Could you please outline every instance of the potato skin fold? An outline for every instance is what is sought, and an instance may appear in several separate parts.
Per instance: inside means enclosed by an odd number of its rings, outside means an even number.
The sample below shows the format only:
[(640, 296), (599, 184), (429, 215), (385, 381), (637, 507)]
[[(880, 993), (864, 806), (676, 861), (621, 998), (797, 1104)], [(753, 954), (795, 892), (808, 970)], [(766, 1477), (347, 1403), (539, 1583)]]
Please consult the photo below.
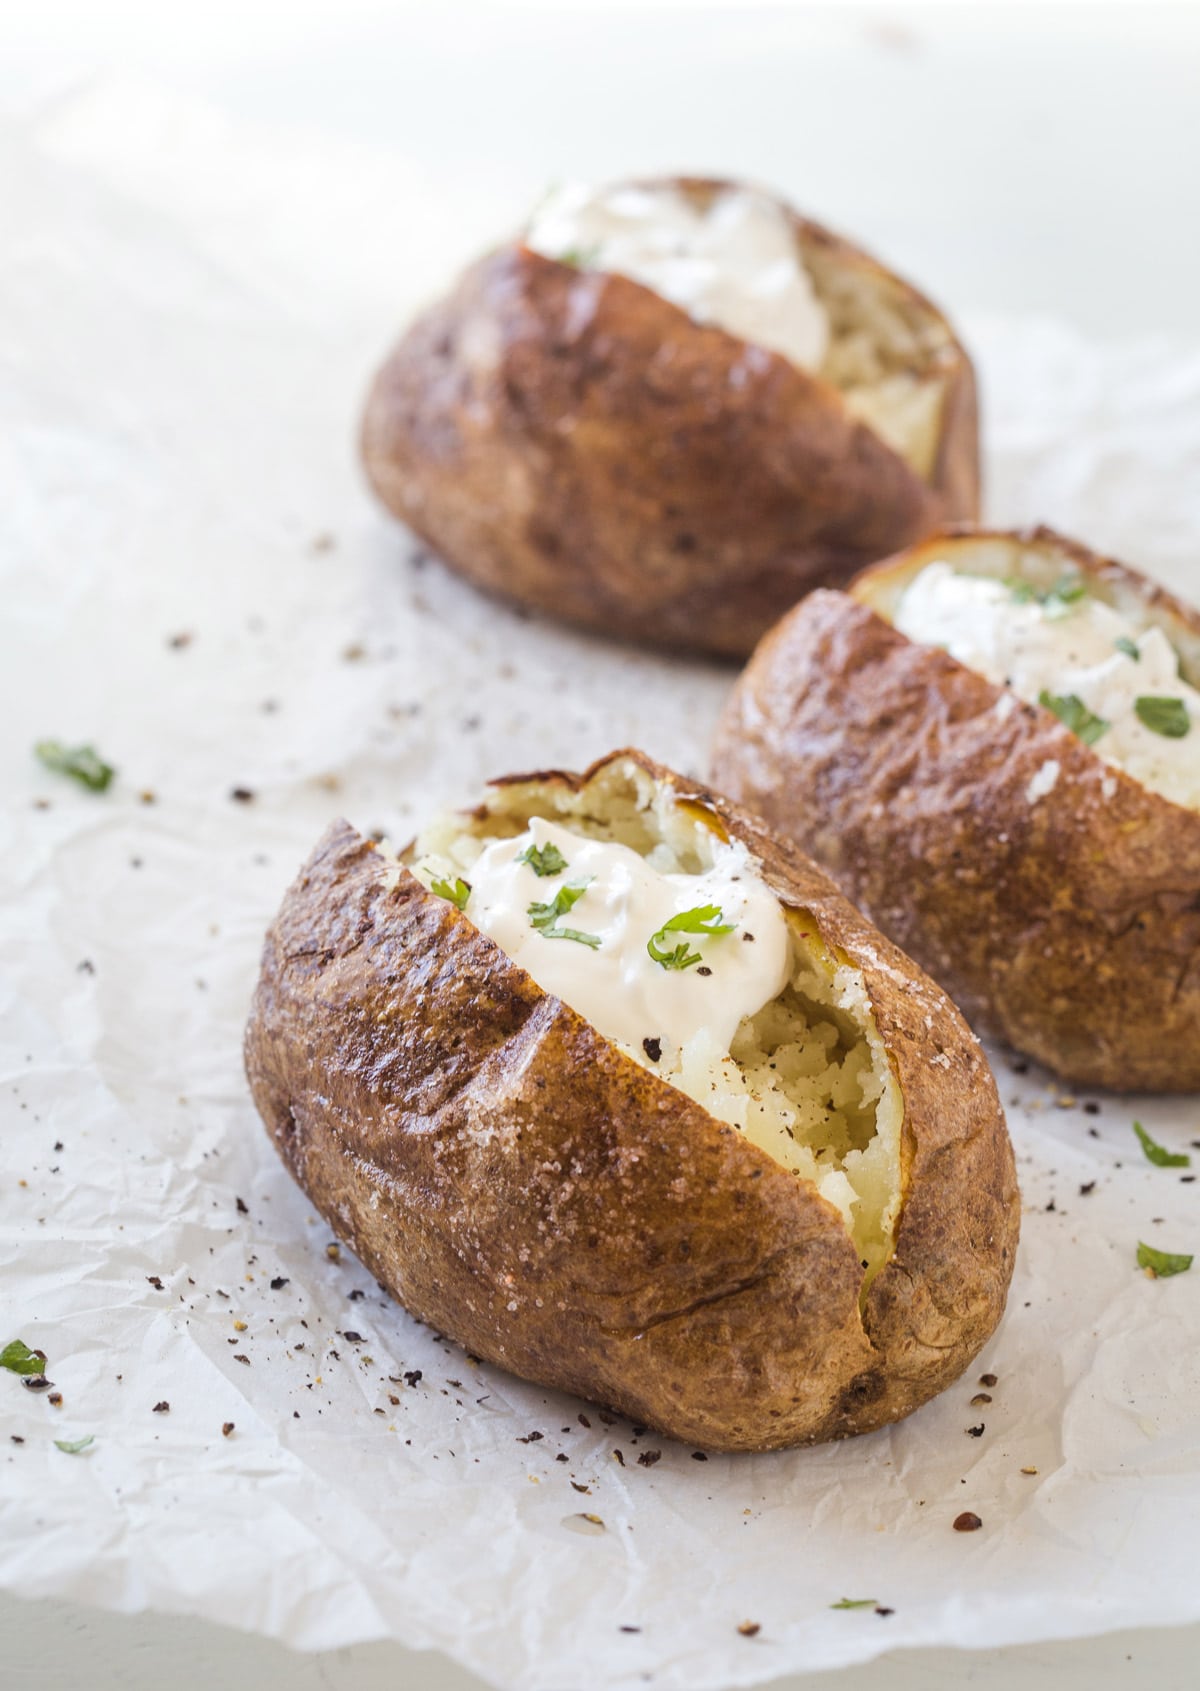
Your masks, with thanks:
[[(979, 493), (975, 382), (969, 358), (950, 334), (940, 367), (946, 385), (933, 472), (926, 482), (866, 424), (854, 419), (836, 388), (770, 351), (692, 319), (678, 307), (622, 275), (583, 271), (531, 251), (516, 240), (471, 267), (450, 296), (416, 320), (378, 373), (365, 408), (361, 451), (369, 480), (382, 501), (452, 566), (479, 587), (583, 627), (639, 643), (741, 658), (785, 610), (815, 586), (844, 583), (855, 571), (945, 522), (976, 517)], [(797, 231), (858, 273), (889, 273), (848, 243), (789, 211)], [(726, 184), (684, 178), (678, 185), (698, 195)], [(923, 296), (892, 279), (905, 297), (937, 316)]]
[[(1103, 760), (1039, 704), (996, 708), (1008, 693), (942, 652), (912, 642), (852, 596), (824, 591), (799, 606), (764, 640), (734, 689), (718, 728), (713, 777), (823, 863), (850, 897), (944, 986), (977, 1028), (1000, 1038), (1073, 1083), (1122, 1090), (1200, 1090), (1200, 816), (1154, 793)], [(1003, 538), (1049, 550), (1062, 562), (1168, 613), (1200, 640), (1200, 616), (1136, 573), (1043, 529)], [(1060, 766), (1054, 789), (1030, 803), (1029, 783), (1051, 760)], [(899, 567), (898, 559), (867, 572), (857, 592)], [(936, 536), (918, 548), (923, 558), (940, 555)]]
[(770, 886), (811, 914), (827, 942), (861, 968), (906, 1101), (901, 1160), (906, 1193), (892, 1261), (877, 1274), (860, 1317), (861, 1265), (839, 1215), (819, 1195), (681, 1092), (639, 1067), (509, 960), (489, 938), (343, 822), (330, 828), (289, 892), (267, 938), (244, 1050), (253, 1098), (285, 1163), (333, 1228), (407, 1309), (483, 1357), (533, 1381), (607, 1404), (672, 1436), (719, 1450), (760, 1450), (862, 1433), (907, 1414), (960, 1374), (994, 1329), (1003, 1309), (1018, 1233), (1018, 1197), (1011, 1149), (987, 1061), (952, 1004), (851, 908), (821, 872), (729, 805), (634, 754), (659, 779), (708, 806), (757, 853)]

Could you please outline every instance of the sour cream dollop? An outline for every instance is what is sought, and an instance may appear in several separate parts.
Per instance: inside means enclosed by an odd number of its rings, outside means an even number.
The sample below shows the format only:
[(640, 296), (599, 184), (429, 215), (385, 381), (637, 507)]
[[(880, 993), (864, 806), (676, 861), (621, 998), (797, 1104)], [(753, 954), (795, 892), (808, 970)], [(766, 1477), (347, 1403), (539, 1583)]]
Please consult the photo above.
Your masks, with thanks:
[[(1030, 703), (1037, 703), (1043, 691), (1059, 699), (1072, 695), (1105, 725), (1091, 745), (1098, 755), (1153, 791), (1186, 808), (1200, 809), (1200, 693), (1180, 677), (1178, 653), (1160, 627), (1142, 628), (1091, 593), (1065, 600), (1052, 594), (1043, 602), (1000, 580), (958, 573), (948, 562), (934, 561), (919, 573), (902, 595), (893, 626), (916, 642), (943, 647), (957, 660)], [(1179, 699), (1191, 725), (1184, 736), (1172, 739), (1147, 726), (1137, 712), (1138, 699)]]
[[(715, 840), (713, 866), (701, 874), (660, 873), (636, 852), (622, 844), (588, 839), (550, 821), (535, 818), (521, 835), (489, 843), (464, 874), (471, 887), (464, 913), (544, 989), (560, 998), (607, 1037), (652, 1060), (656, 1041), (666, 1061), (702, 1029), (727, 1053), (738, 1024), (780, 994), (790, 977), (792, 945), (782, 907), (756, 873), (745, 847)], [(711, 904), (721, 913), (711, 920), (732, 930), (718, 935), (675, 930), (663, 934), (658, 950), (670, 953), (681, 944), (700, 959), (683, 967), (663, 967), (646, 948), (671, 917)], [(562, 889), (586, 889), (557, 919), (535, 926), (530, 906), (551, 906)], [(527, 859), (531, 848), (557, 865), (553, 873), (539, 875)], [(588, 937), (554, 936), (555, 927)], [(429, 879), (429, 865), (418, 865), (418, 872)]]
[(637, 281), (683, 309), (697, 322), (711, 324), (778, 353), (804, 369), (816, 369), (824, 359), (830, 336), (829, 320), (804, 266), (793, 230), (781, 209), (763, 193), (740, 188), (719, 191), (702, 210), (676, 188), (569, 184), (553, 190), (536, 210), (524, 240), (529, 248), (550, 258), (566, 259), (584, 269), (613, 272)]

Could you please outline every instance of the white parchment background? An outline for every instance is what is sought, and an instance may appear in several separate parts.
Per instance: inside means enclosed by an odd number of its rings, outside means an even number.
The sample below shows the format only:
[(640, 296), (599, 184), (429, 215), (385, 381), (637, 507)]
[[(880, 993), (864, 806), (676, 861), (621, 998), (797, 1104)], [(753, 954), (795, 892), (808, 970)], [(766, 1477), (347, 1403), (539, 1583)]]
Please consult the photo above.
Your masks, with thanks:
[[(415, 549), (368, 501), (353, 460), (357, 406), (372, 365), (414, 303), (522, 210), (491, 190), (445, 199), (414, 166), (364, 149), (237, 128), (205, 111), (111, 85), (46, 106), (0, 131), (0, 544), (3, 702), (0, 954), (0, 1333), (45, 1349), (62, 1407), (0, 1374), (0, 1580), (15, 1592), (200, 1614), (314, 1649), (383, 1635), (444, 1650), (499, 1686), (728, 1687), (865, 1658), (901, 1644), (998, 1644), (1200, 1618), (1200, 1273), (1152, 1284), (1133, 1268), (1138, 1238), (1175, 1251), (1200, 1246), (1200, 1185), (1144, 1163), (1129, 1128), (1134, 1116), (1175, 1149), (1200, 1136), (1195, 1102), (1068, 1098), (996, 1058), (1026, 1194), (1023, 1244), (1008, 1317), (969, 1378), (901, 1427), (836, 1448), (750, 1459), (708, 1458), (618, 1423), (477, 1365), (409, 1320), (348, 1257), (329, 1260), (330, 1236), (276, 1162), (244, 1091), (239, 1044), (263, 929), (297, 864), (332, 815), (401, 833), (428, 808), (507, 768), (583, 761), (628, 741), (698, 773), (729, 672), (615, 649), (487, 604)], [(1101, 351), (1056, 324), (959, 313), (984, 376), (991, 516), (1054, 522), (1200, 596), (1200, 351), (1147, 340)], [(121, 771), (109, 794), (94, 798), (38, 769), (29, 746), (42, 735), (94, 741)], [(840, 1596), (876, 1598), (892, 1615), (829, 1609)], [(998, 1375), (990, 1405), (969, 1406), (983, 1371)], [(67, 1457), (51, 1441), (90, 1433), (92, 1450)], [(950, 1529), (964, 1508), (984, 1519), (976, 1535)]]

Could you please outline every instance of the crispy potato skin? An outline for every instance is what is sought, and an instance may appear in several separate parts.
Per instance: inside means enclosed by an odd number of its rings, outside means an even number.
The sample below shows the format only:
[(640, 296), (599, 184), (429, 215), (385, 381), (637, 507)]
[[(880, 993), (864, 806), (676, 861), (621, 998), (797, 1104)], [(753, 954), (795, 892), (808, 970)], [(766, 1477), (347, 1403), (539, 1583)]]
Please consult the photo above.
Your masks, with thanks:
[[(999, 1037), (1074, 1083), (1124, 1090), (1200, 1090), (1200, 816), (1154, 794), (1104, 761), (1041, 706), (1021, 703), (945, 653), (915, 644), (849, 595), (822, 591), (796, 608), (763, 642), (735, 687), (718, 727), (713, 777), (829, 868), (845, 892), (946, 988), (976, 1027)], [(1146, 603), (1168, 608), (1200, 634), (1200, 617), (1134, 572), (1041, 529), (1015, 539), (1053, 548), (1063, 562), (1127, 588), (1138, 583)], [(1060, 766), (1054, 789), (1031, 803), (1028, 784), (1051, 761)]]
[(691, 1100), (626, 1057), (560, 1001), (546, 994), (463, 916), (342, 822), (331, 827), (292, 887), (268, 936), (244, 1049), (253, 1098), (286, 1164), (330, 1224), (405, 1307), (481, 1356), (531, 1380), (605, 1403), (668, 1434), (716, 1449), (759, 1450), (862, 1433), (908, 1413), (959, 1375), (992, 1332), (1003, 1310), (1017, 1239), (1019, 1205), (1012, 1154), (990, 1071), (976, 1041), (944, 995), (854, 911), (821, 872), (730, 806), (633, 754), (661, 780), (698, 797), (759, 855), (771, 886), (814, 918), (824, 938), (862, 968), (906, 1101), (902, 1155), (906, 1193), (893, 1261), (877, 1275), (860, 1317), (858, 1257), (837, 1213), (814, 1191)]
[[(369, 480), (385, 505), (478, 587), (575, 624), (626, 640), (742, 658), (777, 617), (814, 586), (844, 583), (856, 570), (944, 522), (978, 515), (978, 454), (975, 385), (970, 360), (955, 341), (946, 356), (947, 386), (936, 467), (928, 484), (866, 425), (853, 419), (836, 389), (773, 353), (689, 318), (685, 312), (629, 278), (580, 270), (536, 254), (516, 241), (475, 264), (450, 295), (415, 321), (377, 375), (365, 408), (361, 452)], [(879, 267), (833, 235), (797, 217), (796, 225), (861, 268)], [(682, 185), (700, 193), (720, 185), (689, 180)]]

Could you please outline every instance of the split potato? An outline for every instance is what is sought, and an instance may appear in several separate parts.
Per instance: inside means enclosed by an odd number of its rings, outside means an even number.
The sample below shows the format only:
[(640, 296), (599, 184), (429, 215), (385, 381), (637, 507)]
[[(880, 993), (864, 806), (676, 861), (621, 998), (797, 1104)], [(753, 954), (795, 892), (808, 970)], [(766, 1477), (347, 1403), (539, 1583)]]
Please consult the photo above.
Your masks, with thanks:
[(1043, 528), (1021, 533), (964, 531), (942, 534), (864, 573), (846, 593), (820, 592), (801, 604), (764, 640), (737, 684), (718, 728), (713, 778), (829, 868), (845, 892), (946, 988), (976, 1027), (1000, 1038), (1074, 1083), (1124, 1090), (1200, 1090), (1200, 617), (1200, 613), (1135, 571)]
[(245, 1044), (252, 1096), (285, 1163), (331, 1226), (407, 1309), (480, 1356), (532, 1381), (588, 1397), (672, 1436), (719, 1450), (761, 1450), (859, 1434), (905, 1416), (961, 1374), (998, 1324), (1012, 1271), (1020, 1213), (1013, 1157), (992, 1076), (978, 1043), (946, 996), (852, 908), (820, 870), (726, 800), (631, 752), (612, 754), (581, 776), (557, 772), (497, 781), (475, 809), (441, 819), (399, 857), (340, 822), (329, 829), (290, 890), (268, 936)]
[(815, 586), (844, 583), (854, 572), (944, 523), (977, 516), (979, 480), (975, 379), (969, 357), (944, 316), (923, 295), (857, 247), (760, 191), (717, 180), (683, 178), (621, 185), (578, 203), (559, 199), (522, 234), (470, 267), (451, 294), (416, 319), (376, 376), (365, 409), (361, 448), (369, 481), (385, 505), (469, 581), (524, 606), (624, 640), (740, 658), (784, 611)]

